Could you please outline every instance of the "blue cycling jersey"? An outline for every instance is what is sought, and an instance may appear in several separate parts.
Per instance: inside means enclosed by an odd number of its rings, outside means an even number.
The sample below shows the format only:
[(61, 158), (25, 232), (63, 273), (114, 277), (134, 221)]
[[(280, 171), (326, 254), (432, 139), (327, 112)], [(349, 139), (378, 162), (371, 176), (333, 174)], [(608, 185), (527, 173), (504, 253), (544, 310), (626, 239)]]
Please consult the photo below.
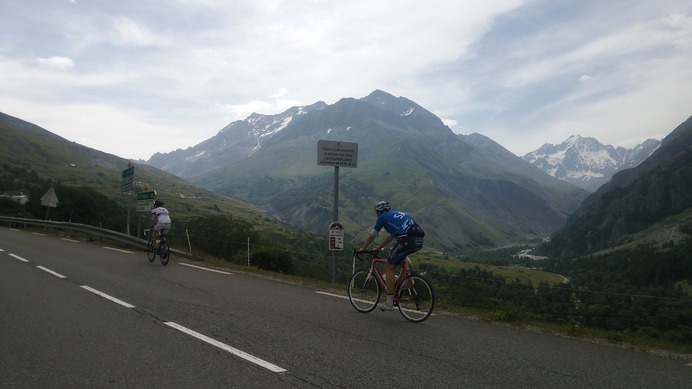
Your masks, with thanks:
[(409, 227), (416, 224), (411, 216), (404, 212), (398, 211), (390, 211), (381, 214), (376, 221), (374, 226), (370, 234), (375, 237), (383, 227), (391, 235), (395, 238), (405, 237), (409, 231)]

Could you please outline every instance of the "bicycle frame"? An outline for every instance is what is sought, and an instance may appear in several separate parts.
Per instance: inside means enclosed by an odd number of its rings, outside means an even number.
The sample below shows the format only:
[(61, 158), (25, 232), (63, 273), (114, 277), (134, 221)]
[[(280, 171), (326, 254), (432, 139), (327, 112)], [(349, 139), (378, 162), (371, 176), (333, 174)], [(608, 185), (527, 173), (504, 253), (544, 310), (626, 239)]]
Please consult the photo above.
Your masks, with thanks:
[[(403, 282), (407, 283), (407, 287), (411, 288), (409, 276), (411, 275), (408, 260), (408, 258), (403, 261), (400, 267), (399, 273), (394, 272), (395, 282), (393, 292), (394, 296), (393, 301), (396, 302), (406, 299), (401, 299), (397, 296)], [(359, 253), (367, 254), (371, 254), (373, 257), (370, 268), (370, 275), (375, 277), (375, 278), (385, 292), (386, 292), (386, 281), (384, 275), (378, 268), (378, 263), (383, 265), (387, 263), (387, 259), (383, 258), (377, 257), (377, 251), (365, 251)], [(358, 253), (354, 253), (354, 261), (357, 254)]]
[[(396, 272), (394, 273), (395, 281), (394, 288), (392, 292), (394, 296), (393, 301), (397, 302), (401, 300), (398, 296), (398, 292), (403, 282), (409, 282), (408, 277), (410, 274), (408, 267), (407, 259), (401, 264), (401, 268), (398, 274)], [(386, 264), (387, 260), (382, 258), (374, 257), (371, 266), (371, 272), (375, 274), (375, 276), (380, 284), (386, 292), (386, 280), (383, 273), (377, 268), (377, 264)]]

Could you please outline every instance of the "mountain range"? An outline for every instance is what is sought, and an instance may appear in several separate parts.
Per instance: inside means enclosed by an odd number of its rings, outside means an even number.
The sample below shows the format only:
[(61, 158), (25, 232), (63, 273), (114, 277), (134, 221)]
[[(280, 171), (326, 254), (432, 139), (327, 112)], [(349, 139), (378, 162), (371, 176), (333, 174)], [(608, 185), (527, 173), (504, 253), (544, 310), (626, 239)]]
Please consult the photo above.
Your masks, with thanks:
[(333, 174), (331, 169), (316, 164), (317, 142), (321, 140), (336, 140), (358, 143), (358, 168), (352, 169), (342, 168), (340, 174), (339, 218), (351, 239), (360, 240), (373, 224), (372, 206), (379, 200), (387, 199), (397, 208), (412, 213), (429, 232), (429, 243), (442, 250), (459, 250), (519, 243), (544, 238), (560, 227), (588, 192), (548, 175), (481, 134), (457, 135), (436, 116), (411, 100), (376, 90), (364, 98), (345, 98), (331, 105), (320, 102), (304, 107), (295, 107), (276, 115), (252, 115), (246, 119), (231, 123), (210, 139), (187, 149), (152, 156), (148, 163), (216, 192), (258, 205), (286, 223), (322, 232), (332, 220)]
[(523, 156), (525, 160), (554, 177), (574, 184), (582, 188), (592, 192), (605, 183), (619, 170), (635, 167), (650, 156), (660, 145), (662, 141), (650, 139), (632, 149), (603, 145), (594, 138), (575, 135), (558, 145), (545, 144), (538, 149)]
[(681, 239), (692, 236), (692, 191), (690, 185), (692, 181), (692, 116), (664, 138), (659, 148), (647, 159), (635, 167), (617, 172), (609, 181), (588, 197), (570, 217), (563, 228), (556, 232), (548, 243), (541, 249), (544, 253), (560, 257), (572, 257), (596, 252), (616, 247), (649, 242), (672, 244)]
[[(558, 256), (589, 252), (633, 240), (632, 234), (644, 233), (664, 219), (673, 224), (672, 230), (686, 234), (691, 230), (689, 200), (691, 129), (690, 119), (673, 131), (649, 157), (637, 165), (636, 158), (620, 158), (638, 166), (620, 171), (593, 193), (550, 175), (481, 134), (456, 135), (439, 118), (408, 99), (377, 90), (362, 99), (346, 98), (330, 105), (320, 102), (274, 115), (254, 114), (244, 120), (230, 123), (215, 136), (195, 146), (165, 154), (157, 153), (146, 163), (137, 163), (136, 190), (155, 189), (175, 207), (182, 218), (221, 211), (267, 223), (267, 214), (288, 224), (324, 233), (332, 217), (334, 170), (316, 163), (318, 140), (339, 140), (359, 143), (358, 168), (340, 170), (339, 220), (345, 226), (347, 238), (359, 243), (374, 221), (372, 205), (380, 199), (388, 199), (396, 208), (410, 212), (427, 231), (426, 246), (450, 252), (497, 247), (540, 240), (556, 232), (545, 250)], [(120, 173), (129, 161), (76, 144), (25, 121), (0, 113), (0, 160), (4, 169), (1, 184), (9, 189), (14, 169), (21, 168), (69, 185), (88, 185), (118, 198)], [(637, 154), (644, 155), (657, 146), (647, 140)], [(573, 137), (571, 144), (578, 144), (589, 138)]]

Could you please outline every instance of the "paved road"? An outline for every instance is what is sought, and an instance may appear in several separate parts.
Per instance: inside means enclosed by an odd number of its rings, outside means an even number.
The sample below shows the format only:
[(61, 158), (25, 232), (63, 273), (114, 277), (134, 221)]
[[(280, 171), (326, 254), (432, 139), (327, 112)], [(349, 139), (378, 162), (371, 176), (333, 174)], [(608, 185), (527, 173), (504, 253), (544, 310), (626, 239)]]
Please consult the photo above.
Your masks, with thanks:
[(329, 388), (333, 387), (462, 388), (692, 388), (692, 362), (532, 332), (446, 315), (436, 315), (420, 325), (407, 322), (396, 312), (356, 313), (345, 298), (309, 288), (246, 274), (204, 270), (174, 257), (167, 267), (147, 262), (145, 253), (102, 246), (96, 243), (78, 242), (0, 227), (0, 388), (149, 387), (172, 388), (273, 387)]

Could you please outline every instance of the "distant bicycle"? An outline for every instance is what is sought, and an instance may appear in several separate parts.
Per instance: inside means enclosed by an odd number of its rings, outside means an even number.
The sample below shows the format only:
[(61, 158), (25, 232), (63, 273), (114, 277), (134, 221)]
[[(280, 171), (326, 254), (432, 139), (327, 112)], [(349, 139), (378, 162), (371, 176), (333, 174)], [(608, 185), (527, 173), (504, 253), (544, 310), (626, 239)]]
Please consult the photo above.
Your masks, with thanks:
[[(407, 259), (402, 263), (400, 272), (396, 280), (394, 292), (394, 306), (397, 306), (402, 316), (412, 322), (421, 322), (425, 320), (432, 314), (434, 307), (434, 294), (430, 283), (420, 275), (412, 274)], [(359, 251), (354, 249), (353, 256), (362, 261), (361, 255), (366, 255), (372, 258), (370, 268), (356, 271), (352, 276), (348, 285), (349, 300), (354, 308), (361, 313), (368, 313), (375, 309), (380, 299), (380, 290), (385, 290), (385, 280), (376, 265), (385, 264), (388, 260), (377, 257), (378, 250)]]
[[(158, 254), (162, 265), (167, 265), (170, 259), (170, 249), (168, 243), (164, 234), (160, 233), (158, 235), (157, 242), (153, 242), (150, 234), (147, 245), (147, 256), (150, 262), (153, 262)], [(146, 229), (148, 230), (144, 230), (144, 234), (147, 235), (150, 230)]]

